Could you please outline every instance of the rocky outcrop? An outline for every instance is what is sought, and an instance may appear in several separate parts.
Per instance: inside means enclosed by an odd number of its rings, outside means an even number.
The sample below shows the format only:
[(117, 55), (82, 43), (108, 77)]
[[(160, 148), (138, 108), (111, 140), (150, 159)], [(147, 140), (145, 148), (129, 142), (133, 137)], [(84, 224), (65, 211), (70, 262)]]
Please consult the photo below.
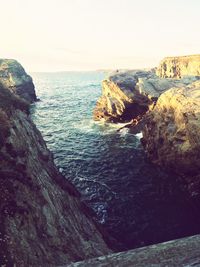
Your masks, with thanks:
[(0, 188), (1, 192), (0, 197), (0, 266), (15, 266), (19, 267), (32, 266), (52, 266), (65, 264), (75, 261), (106, 254), (110, 252), (104, 240), (103, 234), (98, 228), (92, 220), (84, 204), (80, 201), (78, 192), (74, 188), (58, 171), (54, 165), (52, 155), (48, 149), (40, 133), (36, 128), (28, 115), (28, 106), (27, 102), (21, 99), (7, 89), (0, 85)]
[(133, 250), (122, 252), (88, 260), (83, 262), (79, 262), (68, 265), (68, 267), (108, 267), (112, 266), (129, 267), (168, 267), (166, 266), (175, 267), (179, 267), (200, 266), (200, 255), (199, 251), (200, 241), (200, 235), (189, 237), (163, 243)]
[(186, 77), (180, 80), (170, 79), (164, 79), (157, 77), (153, 71), (125, 71), (121, 72), (116, 72), (110, 75), (107, 79), (102, 82), (102, 95), (98, 101), (94, 110), (94, 119), (99, 120), (103, 119), (109, 122), (126, 122), (136, 118), (145, 114), (148, 110), (152, 109), (159, 96), (164, 92), (169, 89), (173, 87), (180, 87), (188, 84), (192, 81), (196, 79), (195, 77)]
[(167, 57), (162, 60), (156, 72), (159, 77), (166, 78), (180, 78), (186, 75), (189, 76), (200, 76), (200, 55), (193, 55), (189, 56), (171, 57)]
[(200, 81), (196, 81), (190, 85), (179, 88), (173, 88), (167, 91), (160, 96), (155, 107), (146, 117), (146, 124), (143, 131), (143, 143), (146, 151), (149, 157), (153, 162), (166, 167), (181, 174), (184, 174), (185, 178), (189, 185), (190, 191), (193, 195), (200, 194), (199, 186), (200, 184), (200, 178), (199, 174), (200, 170)]
[(36, 101), (36, 96), (33, 81), (32, 83), (32, 78), (27, 74), (22, 66), (16, 60), (8, 59), (0, 59), (0, 83), (5, 87), (14, 93), (18, 95), (26, 100), (30, 103)]
[(111, 75), (107, 79), (102, 82), (102, 96), (98, 101), (96, 107), (94, 111), (94, 119), (97, 120), (104, 119), (107, 121), (115, 122), (124, 121), (128, 121), (133, 118), (137, 117), (140, 113), (145, 113), (149, 104), (150, 104), (151, 100), (145, 97), (141, 96), (135, 88), (138, 81), (138, 76), (143, 77), (149, 76), (152, 74), (148, 72), (118, 72)]

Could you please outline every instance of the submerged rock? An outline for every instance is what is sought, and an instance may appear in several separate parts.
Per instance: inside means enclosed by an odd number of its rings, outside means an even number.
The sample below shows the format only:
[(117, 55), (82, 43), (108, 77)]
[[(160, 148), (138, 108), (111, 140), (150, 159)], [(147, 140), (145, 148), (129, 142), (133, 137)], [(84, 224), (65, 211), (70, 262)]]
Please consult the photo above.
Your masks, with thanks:
[(168, 78), (180, 78), (186, 75), (200, 76), (200, 55), (191, 55), (189, 56), (171, 57), (167, 57), (162, 60), (156, 72), (159, 77)]
[(0, 83), (5, 87), (14, 93), (26, 100), (30, 103), (36, 101), (36, 96), (33, 81), (32, 83), (32, 78), (27, 74), (21, 64), (16, 61), (17, 60), (9, 59), (0, 59)]
[(146, 124), (143, 130), (143, 143), (146, 151), (149, 157), (153, 162), (171, 169), (172, 170), (184, 174), (185, 178), (189, 185), (190, 190), (193, 195), (200, 194), (199, 186), (200, 184), (200, 178), (199, 174), (200, 170), (200, 81), (196, 81), (190, 85), (179, 88), (173, 88), (167, 91), (160, 96), (155, 107), (146, 117)]
[(179, 80), (171, 79), (166, 79), (160, 78), (155, 75), (154, 71), (144, 71), (130, 71), (116, 72), (110, 75), (107, 79), (102, 82), (102, 95), (98, 101), (94, 110), (94, 119), (99, 120), (103, 119), (109, 122), (126, 122), (135, 119), (139, 116), (143, 116), (148, 110), (152, 109), (158, 98), (162, 93), (169, 89), (173, 87), (180, 87), (186, 84), (187, 85), (198, 78), (193, 77), (185, 77)]
[[(84, 204), (80, 201), (78, 191), (59, 173), (54, 164), (52, 155), (48, 149), (40, 133), (35, 126), (28, 115), (28, 106), (27, 102), (21, 99), (6, 88), (0, 87), (0, 188), (1, 192), (0, 197), (0, 266), (52, 266), (63, 264), (109, 253), (110, 251), (104, 240), (104, 234), (100, 229), (92, 220)], [(5, 78), (10, 75), (6, 70)], [(19, 84), (15, 79), (15, 84)]]

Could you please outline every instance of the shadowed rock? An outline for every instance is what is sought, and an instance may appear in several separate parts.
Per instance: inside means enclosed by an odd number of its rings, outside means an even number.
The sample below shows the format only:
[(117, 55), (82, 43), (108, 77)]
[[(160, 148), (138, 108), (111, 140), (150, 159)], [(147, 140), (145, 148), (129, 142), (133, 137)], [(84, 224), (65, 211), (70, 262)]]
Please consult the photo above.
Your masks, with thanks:
[(133, 250), (122, 252), (89, 260), (81, 262), (73, 263), (65, 267), (148, 267), (168, 267), (166, 266), (175, 267), (187, 267), (191, 266), (200, 267), (200, 255), (199, 251), (200, 241), (200, 235), (189, 237), (181, 239), (158, 244)]

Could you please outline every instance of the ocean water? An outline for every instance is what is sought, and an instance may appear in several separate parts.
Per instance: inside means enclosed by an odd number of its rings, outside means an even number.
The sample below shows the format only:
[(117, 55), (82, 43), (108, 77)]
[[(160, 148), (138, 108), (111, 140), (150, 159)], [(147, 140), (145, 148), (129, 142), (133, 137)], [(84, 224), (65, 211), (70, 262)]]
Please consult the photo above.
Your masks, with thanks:
[(36, 88), (37, 95), (40, 101), (32, 105), (31, 110), (32, 117), (35, 123), (40, 130), (49, 148), (53, 152), (55, 162), (59, 169), (77, 188), (81, 192), (82, 198), (94, 211), (94, 218), (107, 230), (109, 235), (117, 240), (116, 244), (121, 249), (131, 248), (159, 242), (194, 234), (199, 232), (199, 223), (197, 219), (197, 212), (194, 205), (187, 200), (187, 196), (182, 192), (175, 177), (166, 173), (150, 163), (145, 156), (140, 141), (140, 135), (132, 135), (126, 129), (121, 132), (116, 132), (120, 125), (112, 125), (101, 122), (94, 122), (92, 118), (92, 112), (96, 102), (101, 93), (101, 81), (106, 75), (102, 72), (63, 72), (61, 73), (33, 73), (32, 75)]

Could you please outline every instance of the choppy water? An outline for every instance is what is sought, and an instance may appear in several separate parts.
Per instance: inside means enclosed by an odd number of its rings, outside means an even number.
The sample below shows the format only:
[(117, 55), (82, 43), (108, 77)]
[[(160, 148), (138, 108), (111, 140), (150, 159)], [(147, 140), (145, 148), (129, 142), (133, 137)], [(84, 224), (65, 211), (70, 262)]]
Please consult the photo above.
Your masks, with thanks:
[(32, 118), (42, 133), (50, 150), (54, 153), (55, 161), (61, 172), (65, 174), (67, 179), (70, 179), (82, 194), (82, 197), (95, 212), (97, 220), (109, 231), (110, 235), (117, 239), (119, 244), (121, 243), (123, 248), (131, 248), (142, 245), (154, 243), (188, 235), (199, 232), (199, 224), (195, 216), (195, 210), (178, 187), (175, 178), (158, 169), (146, 160), (138, 136), (131, 135), (125, 130), (121, 133), (116, 131), (118, 125), (112, 125), (97, 123), (92, 120), (92, 111), (98, 98), (101, 94), (101, 84), (104, 74), (99, 72), (65, 72), (61, 73), (36, 73), (32, 74), (36, 86), (37, 96), (42, 100), (32, 106)]

